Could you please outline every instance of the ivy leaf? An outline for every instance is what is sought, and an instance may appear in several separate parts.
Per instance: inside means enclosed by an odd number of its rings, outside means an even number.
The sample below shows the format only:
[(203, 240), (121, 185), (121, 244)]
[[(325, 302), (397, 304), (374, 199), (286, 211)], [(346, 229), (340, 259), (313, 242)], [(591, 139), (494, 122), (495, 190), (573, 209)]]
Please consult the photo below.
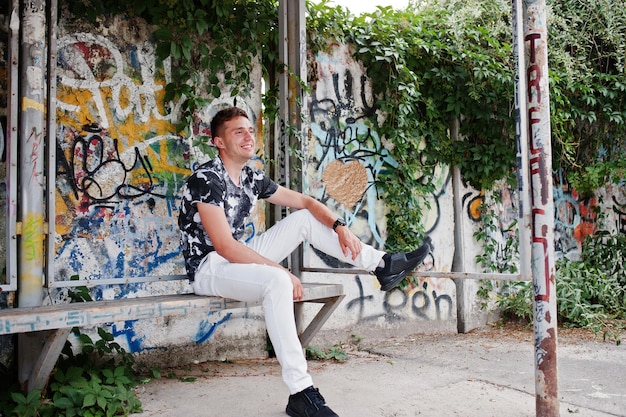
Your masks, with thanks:
[(88, 394), (84, 396), (82, 407), (85, 408), (90, 407), (96, 404), (97, 398), (95, 394), (91, 393)]
[(171, 43), (170, 44), (170, 54), (172, 58), (176, 60), (180, 59), (181, 55), (181, 49), (179, 45), (177, 43), (173, 42)]
[(154, 33), (153, 33), (155, 37), (158, 41), (171, 41), (173, 38), (172, 34), (171, 29), (163, 27), (165, 28), (160, 28), (154, 31)]

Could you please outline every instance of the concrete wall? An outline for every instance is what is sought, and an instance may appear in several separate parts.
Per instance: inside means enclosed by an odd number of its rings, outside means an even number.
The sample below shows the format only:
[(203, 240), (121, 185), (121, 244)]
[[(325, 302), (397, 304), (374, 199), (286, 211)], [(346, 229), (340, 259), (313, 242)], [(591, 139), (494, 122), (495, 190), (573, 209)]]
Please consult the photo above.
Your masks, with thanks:
[[(156, 64), (154, 45), (148, 42), (151, 30), (138, 20), (115, 18), (94, 28), (62, 25), (59, 38), (58, 130), (56, 135), (58, 148), (56, 226), (55, 281), (66, 281), (76, 277), (93, 281), (114, 278), (122, 282), (127, 278), (185, 275), (177, 223), (179, 204), (179, 189), (194, 167), (209, 158), (191, 145), (193, 138), (182, 139), (174, 133), (174, 124), (180, 113), (180, 102), (163, 104), (164, 87), (171, 78), (168, 66)], [(132, 352), (141, 352), (166, 364), (188, 363), (193, 360), (222, 359), (251, 356), (263, 356), (265, 352), (265, 334), (260, 308), (205, 315), (201, 314), (164, 320), (131, 321), (112, 325), (111, 330), (121, 344)], [(108, 299), (191, 291), (186, 280), (115, 285), (94, 288), (94, 297)], [(228, 89), (224, 88), (224, 100), (217, 100), (198, 112), (194, 134), (208, 134), (211, 116), (221, 107), (234, 102), (248, 111), (257, 127), (261, 127), (260, 112), (261, 90), (254, 91), (254, 96), (230, 98)], [(259, 210), (247, 226), (249, 238), (264, 229), (264, 210)], [(261, 72), (259, 66), (252, 71), (251, 84), (261, 85)], [(65, 290), (50, 291), (52, 302), (64, 298)], [(177, 347), (188, 346), (183, 355)], [(257, 167), (263, 168), (263, 161), (256, 160)]]
[[(373, 109), (374, 99), (362, 65), (351, 58), (351, 52), (346, 45), (338, 45), (329, 53), (320, 53), (315, 58), (314, 73), (309, 76), (315, 80), (309, 99), (310, 134), (307, 150), (306, 191), (325, 203), (339, 215), (345, 218), (353, 231), (364, 241), (376, 247), (383, 248), (385, 240), (385, 217), (387, 212), (374, 183), (380, 171), (398, 165), (389, 153), (389, 143), (376, 132), (376, 121), (383, 115)], [(388, 293), (381, 292), (376, 279), (372, 275), (356, 274), (338, 277), (334, 274), (307, 274), (305, 279), (318, 281), (340, 279), (348, 296), (328, 323), (327, 328), (374, 326), (382, 331), (403, 322), (412, 321), (416, 332), (456, 329), (455, 285), (448, 279), (424, 279), (414, 288), (403, 291), (398, 289)], [(433, 194), (426, 196), (431, 209), (426, 211), (426, 228), (433, 241), (435, 248), (421, 269), (425, 271), (450, 271), (453, 256), (454, 228), (450, 174), (446, 167), (441, 167), (433, 180), (437, 186)], [(336, 260), (317, 255), (310, 247), (305, 253), (306, 265), (319, 268), (338, 266)]]
[[(59, 34), (58, 75), (55, 245), (53, 287), (45, 293), (45, 303), (65, 302), (67, 294), (62, 282), (77, 278), (95, 281), (114, 278), (123, 283), (94, 287), (94, 298), (108, 299), (190, 291), (186, 281), (123, 284), (126, 278), (184, 274), (177, 226), (178, 190), (195, 165), (206, 159), (190, 142), (174, 134), (173, 122), (179, 114), (181, 102), (163, 104), (164, 87), (170, 78), (169, 68), (156, 62), (153, 43), (148, 42), (150, 31), (140, 20), (116, 18), (93, 27), (77, 22), (61, 21)], [(335, 212), (348, 220), (352, 229), (366, 242), (382, 248), (385, 240), (385, 205), (379, 198), (373, 181), (384, 166), (396, 166), (388, 151), (390, 144), (376, 133), (376, 121), (383, 116), (373, 109), (373, 97), (361, 64), (353, 60), (347, 46), (338, 45), (329, 52), (316, 55), (308, 106), (310, 133), (306, 149), (305, 191), (328, 204)], [(264, 355), (266, 344), (262, 313), (259, 308), (162, 320), (147, 320), (116, 323), (109, 327), (121, 345), (145, 359), (173, 365), (210, 359), (229, 359)], [(362, 329), (384, 332), (396, 330), (399, 323), (410, 323), (412, 332), (456, 331), (456, 287), (449, 279), (421, 279), (417, 287), (383, 293), (372, 275), (305, 273), (306, 281), (341, 281), (348, 295), (325, 327), (333, 330)], [(435, 247), (421, 270), (450, 272), (454, 254), (454, 228), (462, 230), (467, 272), (478, 271), (474, 258), (481, 250), (472, 237), (482, 221), (479, 208), (486, 195), (473, 189), (462, 189), (463, 205), (462, 224), (454, 224), (450, 168), (441, 166), (434, 175), (435, 191), (424, 199), (425, 225)], [(583, 235), (593, 232), (596, 220), (590, 208), (601, 199), (581, 202), (559, 175), (555, 184), (555, 201), (557, 209), (557, 251), (562, 255), (577, 254)], [(599, 190), (610, 218), (620, 232), (626, 232), (626, 203), (623, 186)], [(506, 240), (508, 226), (517, 216), (517, 198), (514, 191), (501, 187), (502, 204), (494, 207), (500, 214), (499, 240)], [(261, 133), (261, 89), (255, 88), (252, 96), (237, 97), (237, 104), (248, 109)], [(228, 100), (217, 101), (199, 112), (194, 130), (197, 134), (207, 130), (210, 117)], [(475, 326), (488, 320), (474, 294), (479, 284), (470, 283), (464, 290), (473, 308)], [(305, 265), (320, 268), (338, 266), (336, 262), (305, 247)], [(258, 211), (248, 224), (249, 236), (263, 232), (265, 221), (263, 209)], [(257, 66), (250, 83), (261, 86), (261, 71)], [(1, 87), (6, 85), (6, 61), (0, 65)], [(6, 338), (0, 338), (0, 350), (7, 353)], [(3, 307), (12, 303), (3, 293)], [(262, 169), (263, 160), (254, 161)], [(6, 99), (1, 111), (6, 114)]]

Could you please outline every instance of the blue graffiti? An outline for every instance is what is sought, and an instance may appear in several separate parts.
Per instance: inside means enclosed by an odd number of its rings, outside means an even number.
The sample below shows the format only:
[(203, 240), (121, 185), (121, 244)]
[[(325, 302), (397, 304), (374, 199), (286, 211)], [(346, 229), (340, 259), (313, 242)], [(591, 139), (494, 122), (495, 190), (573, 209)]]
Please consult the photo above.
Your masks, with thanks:
[[(193, 340), (198, 344), (202, 343), (209, 339), (214, 333), (217, 327), (221, 325), (230, 319), (233, 313), (228, 313), (222, 319), (217, 322), (212, 323), (208, 320), (202, 320), (199, 325), (199, 328)], [(214, 314), (212, 313), (208, 313), (208, 317)]]
[(144, 348), (142, 347), (145, 337), (137, 337), (134, 328), (134, 323), (138, 320), (126, 320), (122, 329), (117, 329), (117, 325), (113, 324), (112, 329), (112, 333), (115, 337), (119, 336), (123, 336), (126, 340), (129, 347), (129, 351), (132, 353), (140, 352)]

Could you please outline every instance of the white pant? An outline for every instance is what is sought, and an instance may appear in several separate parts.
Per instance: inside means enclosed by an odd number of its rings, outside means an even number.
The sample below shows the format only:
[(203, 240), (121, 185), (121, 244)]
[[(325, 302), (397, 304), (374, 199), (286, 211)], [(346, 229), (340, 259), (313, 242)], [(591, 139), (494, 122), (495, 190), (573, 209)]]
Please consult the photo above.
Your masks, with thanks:
[[(297, 335), (293, 305), (293, 288), (290, 277), (284, 270), (271, 266), (255, 264), (237, 264), (229, 262), (215, 252), (211, 252), (203, 261), (196, 272), (193, 287), (195, 293), (201, 295), (218, 296), (250, 302), (262, 300), (267, 331), (282, 369), (283, 379), (293, 394), (313, 385), (311, 377), (308, 373), (306, 359)], [(315, 219), (308, 210), (300, 210), (291, 214), (263, 233), (252, 238), (247, 245), (261, 255), (275, 262), (281, 262), (297, 248), (299, 244), (306, 240), (317, 249), (340, 260), (371, 272), (377, 267), (385, 253), (364, 244), (361, 252), (355, 261), (343, 254), (335, 232)]]

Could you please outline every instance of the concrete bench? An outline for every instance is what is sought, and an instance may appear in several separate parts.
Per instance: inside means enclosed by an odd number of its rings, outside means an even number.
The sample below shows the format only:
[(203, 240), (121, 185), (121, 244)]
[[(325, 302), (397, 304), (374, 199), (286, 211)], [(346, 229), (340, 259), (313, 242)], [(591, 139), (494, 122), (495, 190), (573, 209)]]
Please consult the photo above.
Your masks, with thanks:
[[(196, 311), (209, 312), (258, 306), (261, 303), (249, 303), (218, 297), (208, 297), (191, 294), (177, 294), (113, 300), (51, 305), (38, 307), (6, 309), (0, 310), (0, 335), (17, 334), (37, 335), (45, 340), (34, 361), (20, 361), (18, 350), (18, 368), (21, 382), (26, 390), (41, 389), (45, 387), (72, 327), (89, 327), (129, 320), (186, 315)], [(334, 311), (345, 296), (342, 284), (304, 283), (304, 295), (302, 300), (294, 302), (297, 326), (301, 344), (306, 346)], [(302, 310), (304, 303), (318, 303), (323, 305), (308, 325), (304, 326)]]

